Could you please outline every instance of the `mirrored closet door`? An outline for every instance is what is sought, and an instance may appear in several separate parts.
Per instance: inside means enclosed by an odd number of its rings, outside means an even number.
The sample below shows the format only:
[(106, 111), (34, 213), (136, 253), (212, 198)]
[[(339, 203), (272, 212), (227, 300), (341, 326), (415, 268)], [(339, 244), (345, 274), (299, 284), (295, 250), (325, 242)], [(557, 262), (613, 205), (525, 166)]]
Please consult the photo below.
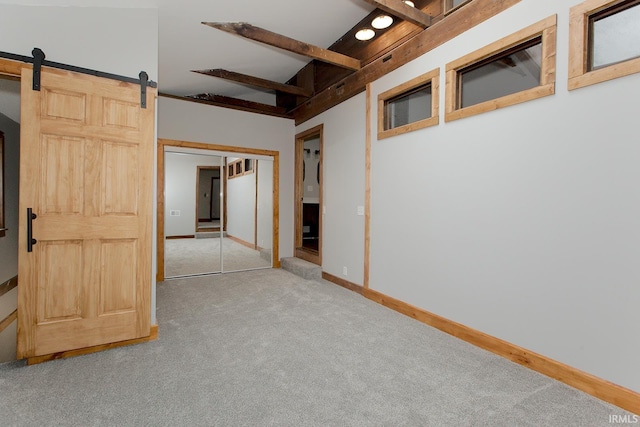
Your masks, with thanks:
[(164, 255), (165, 278), (171, 278), (265, 268), (272, 268), (273, 209), (273, 162), (272, 158), (248, 157), (237, 154), (230, 156), (209, 150), (182, 149), (178, 147), (167, 147), (165, 151)]

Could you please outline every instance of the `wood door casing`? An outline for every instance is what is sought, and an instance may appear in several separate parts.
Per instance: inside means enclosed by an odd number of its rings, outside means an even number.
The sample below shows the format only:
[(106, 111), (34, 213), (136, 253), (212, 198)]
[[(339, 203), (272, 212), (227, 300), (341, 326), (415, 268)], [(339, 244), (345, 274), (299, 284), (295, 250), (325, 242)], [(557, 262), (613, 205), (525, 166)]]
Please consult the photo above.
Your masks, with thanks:
[[(140, 108), (140, 86), (66, 71), (42, 68), (41, 91), (32, 91), (32, 69), (26, 66), (22, 72), (21, 113), (20, 217), (19, 234), (18, 358), (27, 358), (150, 336), (152, 203), (155, 89), (147, 90), (147, 109)], [(38, 240), (31, 253), (27, 252), (27, 208), (32, 208), (37, 217), (33, 222), (33, 237)]]
[[(308, 130), (296, 135), (295, 146), (295, 217), (294, 243), (295, 257), (300, 258), (318, 265), (322, 266), (322, 209), (323, 203), (322, 199), (323, 195), (323, 125), (318, 125)], [(304, 142), (318, 136), (320, 147), (318, 171), (319, 199), (318, 229), (319, 239), (317, 251), (303, 247), (303, 208), (304, 186), (303, 172), (304, 166)], [(307, 171), (307, 173), (313, 173), (313, 171)]]

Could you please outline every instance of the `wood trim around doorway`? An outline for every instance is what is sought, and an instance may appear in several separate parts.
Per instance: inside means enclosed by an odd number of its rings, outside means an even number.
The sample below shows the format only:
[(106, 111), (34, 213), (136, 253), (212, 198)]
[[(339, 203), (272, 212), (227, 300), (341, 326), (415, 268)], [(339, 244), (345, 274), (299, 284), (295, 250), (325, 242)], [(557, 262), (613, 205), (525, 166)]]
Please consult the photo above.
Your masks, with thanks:
[[(322, 266), (322, 231), (323, 215), (322, 211), (323, 199), (323, 124), (321, 124), (295, 135), (295, 224), (294, 245), (295, 257), (303, 259), (307, 261)], [(303, 248), (302, 243), (302, 235), (303, 233), (302, 226), (304, 183), (302, 179), (304, 158), (303, 153), (304, 141), (315, 135), (319, 136), (320, 155), (319, 162), (319, 207), (318, 228), (319, 238), (318, 251)], [(308, 171), (308, 173), (313, 173), (313, 171)]]
[[(268, 156), (273, 157), (273, 232), (272, 240), (273, 268), (280, 268), (279, 249), (279, 170), (279, 151), (238, 147), (185, 141), (173, 140), (158, 138), (157, 169), (157, 235), (157, 262), (156, 281), (162, 281), (166, 278), (164, 277), (165, 261), (164, 261), (165, 249), (164, 240), (165, 242), (164, 223), (165, 196), (164, 189), (165, 173), (164, 156), (165, 146), (189, 148), (223, 152), (264, 156)], [(226, 173), (221, 172), (222, 176), (226, 176)]]

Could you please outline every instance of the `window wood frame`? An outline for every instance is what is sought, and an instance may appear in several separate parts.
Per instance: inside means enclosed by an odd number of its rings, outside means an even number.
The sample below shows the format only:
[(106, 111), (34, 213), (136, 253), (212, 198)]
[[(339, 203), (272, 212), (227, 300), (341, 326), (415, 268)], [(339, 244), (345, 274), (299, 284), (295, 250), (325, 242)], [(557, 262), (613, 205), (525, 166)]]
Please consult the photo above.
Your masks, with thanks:
[[(254, 173), (255, 165), (255, 159), (251, 158), (243, 158), (242, 161), (244, 170), (243, 175), (252, 174)], [(250, 163), (248, 169), (247, 166), (247, 161), (251, 162)]]
[(640, 72), (640, 58), (635, 58), (601, 67), (597, 69), (589, 71), (589, 55), (590, 47), (589, 43), (590, 23), (590, 17), (610, 8), (615, 8), (627, 0), (588, 0), (575, 6), (570, 9), (569, 42), (569, 68), (568, 89), (571, 90), (611, 80)]
[[(239, 177), (246, 175), (255, 173), (255, 163), (256, 159), (252, 158), (239, 158), (233, 161), (227, 163), (227, 178), (231, 179)], [(246, 163), (247, 159), (251, 161), (251, 167), (248, 169), (246, 169)]]
[(5, 144), (4, 133), (0, 131), (0, 238), (6, 236), (5, 211)]
[[(555, 94), (556, 66), (556, 47), (557, 15), (553, 15), (506, 37), (468, 54), (446, 65), (446, 75), (445, 122), (456, 120), (551, 95)], [(536, 87), (476, 104), (463, 108), (458, 108), (460, 93), (458, 81), (460, 71), (509, 50), (524, 44), (538, 37), (542, 39), (542, 49), (540, 85)]]
[(472, 1), (473, 0), (466, 0), (462, 3), (456, 6), (453, 6), (453, 0), (443, 0), (443, 7), (444, 15), (447, 15), (455, 11), (464, 6)]
[[(378, 140), (379, 140), (439, 124), (439, 88), (440, 68), (437, 68), (382, 93), (378, 97)], [(385, 103), (389, 100), (411, 91), (425, 84), (430, 84), (431, 88), (431, 116), (427, 118), (413, 122), (394, 128), (385, 130)]]

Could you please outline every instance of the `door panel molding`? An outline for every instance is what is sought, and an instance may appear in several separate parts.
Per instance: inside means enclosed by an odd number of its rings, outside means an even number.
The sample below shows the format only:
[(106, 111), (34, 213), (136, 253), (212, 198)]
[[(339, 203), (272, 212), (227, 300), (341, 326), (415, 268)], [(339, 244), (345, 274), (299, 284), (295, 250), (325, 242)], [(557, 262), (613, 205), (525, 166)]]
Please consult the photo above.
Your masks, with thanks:
[[(41, 91), (33, 91), (31, 85), (33, 70), (28, 66), (22, 66), (20, 170), (19, 273), (21, 282), (18, 294), (18, 358), (32, 358), (149, 337), (151, 329), (151, 267), (153, 187), (153, 154), (155, 134), (155, 89), (147, 89), (147, 108), (140, 108), (140, 85), (45, 67), (41, 70)], [(33, 237), (38, 240), (31, 253), (27, 251), (27, 207), (38, 215), (33, 221)]]

